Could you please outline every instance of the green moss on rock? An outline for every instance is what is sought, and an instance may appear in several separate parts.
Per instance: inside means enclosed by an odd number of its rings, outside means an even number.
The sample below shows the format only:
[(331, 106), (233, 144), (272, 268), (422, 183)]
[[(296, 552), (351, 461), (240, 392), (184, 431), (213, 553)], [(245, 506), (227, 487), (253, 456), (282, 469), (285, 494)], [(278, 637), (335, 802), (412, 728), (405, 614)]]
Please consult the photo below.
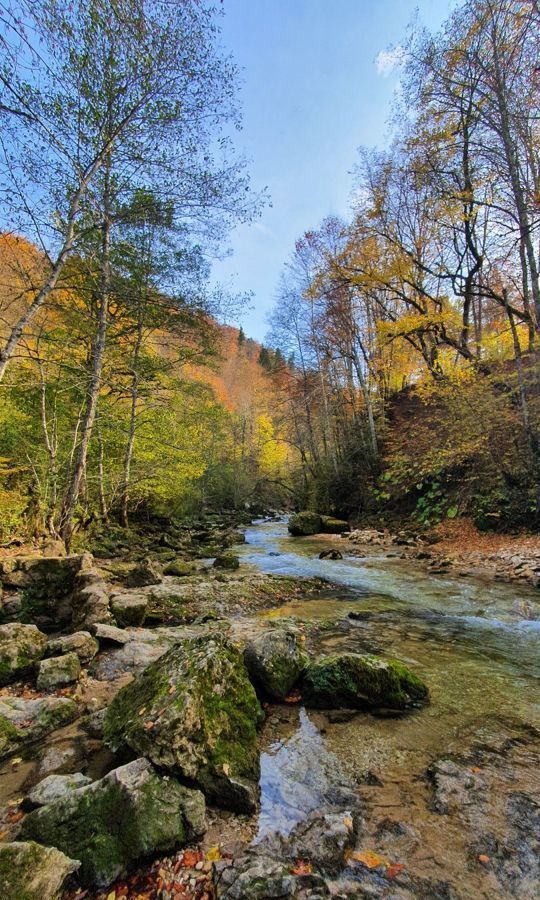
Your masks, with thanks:
[(309, 665), (305, 671), (302, 680), (302, 695), (306, 705), (321, 708), (385, 708), (401, 710), (413, 705), (428, 702), (428, 690), (424, 683), (401, 662), (391, 659), (387, 660), (367, 654), (344, 653), (325, 657)]
[(84, 885), (103, 887), (126, 872), (129, 866), (139, 858), (153, 853), (170, 851), (180, 845), (201, 835), (205, 829), (205, 813), (204, 798), (200, 792), (184, 787), (173, 779), (160, 776), (146, 759), (138, 759), (111, 772), (99, 781), (78, 789), (30, 814), (24, 819), (21, 830), (23, 836), (57, 848), (81, 861), (81, 880)]
[(182, 640), (151, 665), (137, 678), (118, 693), (107, 710), (104, 725), (104, 738), (114, 750), (123, 745), (147, 757), (157, 766), (168, 769), (201, 786), (205, 793), (217, 803), (230, 808), (252, 810), (254, 791), (259, 775), (259, 756), (257, 744), (257, 726), (262, 718), (262, 712), (239, 650), (218, 634)]
[(46, 650), (47, 640), (46, 636), (33, 625), (26, 625), (18, 623), (12, 623), (0, 626), (0, 687), (31, 672), (44, 655)]
[(32, 841), (0, 844), (0, 882), (2, 900), (54, 900), (59, 897), (67, 878), (79, 868), (78, 860), (70, 859), (53, 847), (45, 847)]
[(244, 659), (249, 673), (255, 685), (263, 694), (271, 699), (279, 701), (284, 699), (294, 686), (308, 663), (308, 657), (300, 648), (295, 634), (287, 629), (274, 629), (262, 634), (247, 646), (244, 652)]
[(318, 513), (310, 511), (302, 511), (292, 516), (289, 521), (288, 526), (289, 532), (294, 536), (306, 536), (316, 534), (322, 532), (322, 518)]

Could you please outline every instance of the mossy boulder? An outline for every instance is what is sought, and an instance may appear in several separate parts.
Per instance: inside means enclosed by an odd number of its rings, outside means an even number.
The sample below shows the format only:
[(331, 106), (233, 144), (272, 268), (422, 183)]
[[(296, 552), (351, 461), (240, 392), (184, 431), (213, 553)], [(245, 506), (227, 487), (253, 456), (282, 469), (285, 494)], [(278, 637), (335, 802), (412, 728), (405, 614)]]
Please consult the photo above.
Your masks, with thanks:
[(349, 531), (349, 525), (347, 521), (329, 516), (322, 516), (322, 532), (326, 534), (341, 534)]
[(56, 656), (72, 652), (76, 653), (82, 663), (87, 663), (91, 661), (97, 653), (99, 649), (99, 643), (88, 631), (80, 631), (69, 635), (64, 635), (53, 639), (49, 639), (47, 643), (46, 656)]
[(26, 809), (28, 806), (30, 809), (47, 805), (86, 785), (91, 783), (92, 779), (79, 772), (69, 774), (52, 774), (46, 777), (31, 789), (24, 803)]
[(251, 678), (256, 687), (262, 695), (274, 700), (280, 701), (284, 699), (296, 683), (308, 663), (308, 657), (301, 649), (294, 633), (286, 629), (271, 629), (258, 637), (245, 648), (244, 655), (244, 660)]
[(40, 662), (37, 683), (38, 690), (52, 690), (73, 683), (79, 679), (81, 672), (81, 665), (78, 655), (74, 652), (70, 652), (61, 656), (45, 659)]
[(31, 673), (44, 655), (47, 643), (47, 637), (34, 625), (26, 625), (18, 623), (12, 623), (0, 626), (0, 687), (12, 681)]
[(212, 567), (229, 570), (235, 570), (239, 568), (240, 564), (240, 560), (236, 555), (229, 553), (224, 553), (217, 556)]
[(302, 679), (302, 696), (306, 706), (321, 708), (356, 708), (360, 709), (383, 708), (402, 710), (414, 705), (425, 703), (428, 699), (428, 690), (424, 683), (402, 663), (393, 659), (386, 660), (369, 654), (344, 653), (324, 657), (309, 665), (304, 672)]
[(2, 696), (0, 700), (0, 759), (20, 750), (21, 746), (42, 738), (47, 734), (73, 721), (78, 715), (78, 705), (73, 701), (64, 697), (46, 697), (34, 699), (27, 699), (10, 696)]
[(81, 861), (80, 879), (84, 885), (103, 887), (125, 873), (136, 860), (149, 854), (170, 852), (179, 846), (200, 836), (205, 831), (205, 805), (202, 793), (179, 784), (175, 779), (159, 775), (147, 759), (138, 759), (114, 770), (100, 780), (71, 792), (65, 796), (27, 815), (22, 824), (21, 833), (24, 838), (52, 846)]
[(53, 847), (46, 847), (32, 841), (26, 842), (0, 843), (0, 880), (2, 900), (56, 900), (60, 895), (67, 879), (80, 868), (79, 860), (71, 859)]
[(163, 579), (163, 572), (159, 563), (154, 559), (147, 557), (137, 564), (128, 575), (127, 582), (129, 587), (137, 587), (148, 586), (161, 583)]
[(111, 598), (111, 609), (118, 624), (123, 627), (130, 626), (139, 627), (143, 625), (145, 619), (149, 601), (147, 596), (143, 594), (131, 594), (127, 593), (115, 595)]
[(193, 575), (195, 570), (192, 564), (183, 560), (178, 559), (174, 559), (165, 566), (163, 574), (171, 576), (182, 577)]
[(108, 708), (104, 723), (104, 740), (115, 750), (123, 746), (149, 758), (158, 767), (169, 770), (198, 785), (211, 800), (226, 808), (248, 811), (255, 809), (259, 771), (259, 755), (257, 743), (257, 726), (264, 717), (239, 650), (220, 635), (205, 635), (180, 641), (118, 693)]
[(306, 536), (316, 534), (322, 532), (322, 518), (318, 513), (310, 511), (303, 511), (294, 515), (289, 519), (288, 528), (291, 535), (296, 536)]

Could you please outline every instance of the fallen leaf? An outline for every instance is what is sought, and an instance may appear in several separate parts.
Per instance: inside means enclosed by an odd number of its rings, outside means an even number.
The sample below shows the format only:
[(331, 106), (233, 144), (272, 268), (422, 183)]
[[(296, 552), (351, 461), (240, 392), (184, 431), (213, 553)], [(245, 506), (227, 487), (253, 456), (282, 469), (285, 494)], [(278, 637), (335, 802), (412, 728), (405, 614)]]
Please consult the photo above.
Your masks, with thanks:
[(490, 857), (484, 854), (480, 854), (479, 856), (478, 854), (478, 861), (483, 864), (489, 864), (490, 862)]
[(146, 722), (145, 722), (143, 727), (145, 731), (151, 730), (154, 726), (154, 722), (150, 720)]
[(223, 767), (223, 773), (227, 776), (231, 775), (230, 774), (230, 766), (226, 763), (224, 763), (222, 769)]
[(107, 900), (115, 900), (116, 896), (116, 892), (117, 891), (113, 890), (107, 895)]
[(146, 708), (145, 706), (140, 709), (138, 714), (141, 716), (146, 712)]
[(313, 870), (312, 864), (308, 861), (304, 860), (297, 860), (296, 864), (291, 870), (291, 874), (301, 876), (311, 875)]
[(476, 766), (472, 766), (471, 768), (470, 766), (470, 771), (475, 774), (479, 773), (483, 770), (480, 767)]
[(284, 703), (294, 704), (301, 702), (301, 696), (299, 690), (295, 690), (288, 694), (285, 698)]
[(392, 879), (396, 877), (406, 868), (404, 864), (397, 863), (393, 863), (388, 866), (386, 873), (387, 878)]
[(12, 758), (11, 765), (14, 766), (12, 767), (17, 766), (23, 761), (22, 758), (18, 757), (17, 757), (13, 759)]
[(220, 860), (222, 857), (219, 848), (216, 846), (209, 849), (206, 854), (206, 860), (211, 862)]
[(356, 851), (352, 853), (349, 858), (366, 866), (367, 868), (372, 869), (380, 867), (388, 867), (389, 863), (387, 860), (373, 851), (368, 850), (366, 851)]
[(202, 853), (194, 850), (186, 850), (182, 855), (182, 860), (181, 865), (186, 868), (194, 868), (197, 862), (202, 861)]
[(344, 816), (343, 821), (344, 825), (349, 829), (353, 829), (353, 819), (349, 816)]
[(19, 822), (24, 816), (24, 812), (20, 811), (15, 813), (10, 813), (8, 817), (11, 824)]

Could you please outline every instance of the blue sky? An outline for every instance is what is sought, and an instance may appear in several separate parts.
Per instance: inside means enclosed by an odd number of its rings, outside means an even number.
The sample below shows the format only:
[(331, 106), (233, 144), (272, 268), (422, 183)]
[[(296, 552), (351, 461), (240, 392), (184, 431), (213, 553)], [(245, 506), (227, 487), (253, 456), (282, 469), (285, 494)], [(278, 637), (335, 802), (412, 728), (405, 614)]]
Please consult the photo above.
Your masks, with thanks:
[(222, 34), (225, 47), (231, 52), (242, 72), (241, 98), (245, 127), (236, 139), (237, 146), (252, 160), (250, 168), (255, 188), (267, 187), (272, 204), (253, 225), (239, 227), (231, 236), (232, 255), (213, 264), (213, 278), (236, 291), (252, 291), (254, 309), (243, 314), (242, 325), (249, 336), (262, 340), (267, 330), (267, 314), (271, 307), (281, 271), (297, 240), (309, 228), (316, 228), (327, 214), (347, 215), (352, 186), (351, 172), (360, 145), (384, 145), (388, 133), (387, 122), (398, 75), (378, 71), (385, 58), (378, 55), (392, 45), (398, 45), (417, 9), (420, 21), (432, 28), (440, 25), (454, 5), (453, 0), (223, 0)]

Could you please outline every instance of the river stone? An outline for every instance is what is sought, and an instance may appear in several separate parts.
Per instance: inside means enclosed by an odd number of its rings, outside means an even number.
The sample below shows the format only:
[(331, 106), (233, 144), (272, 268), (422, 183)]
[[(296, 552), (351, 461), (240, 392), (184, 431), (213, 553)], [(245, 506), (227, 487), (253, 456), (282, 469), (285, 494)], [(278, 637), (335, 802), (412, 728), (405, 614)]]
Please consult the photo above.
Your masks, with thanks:
[(142, 594), (119, 594), (111, 597), (111, 608), (118, 625), (139, 627), (143, 625), (145, 620), (148, 603), (148, 597)]
[(303, 511), (294, 515), (289, 519), (288, 528), (289, 532), (295, 536), (311, 535), (321, 533), (322, 529), (322, 519), (319, 514), (311, 511)]
[(119, 691), (107, 710), (104, 725), (104, 739), (114, 750), (124, 745), (149, 758), (155, 765), (172, 771), (201, 787), (208, 797), (225, 808), (252, 812), (258, 795), (259, 757), (257, 742), (257, 726), (263, 717), (254, 689), (248, 677), (241, 653), (221, 635), (204, 635), (182, 640), (149, 666), (129, 684)]
[(39, 665), (39, 671), (37, 681), (37, 686), (38, 690), (51, 690), (77, 681), (81, 673), (81, 665), (78, 655), (74, 652), (70, 652), (62, 656), (43, 659)]
[(238, 557), (233, 554), (229, 553), (225, 553), (217, 556), (214, 561), (213, 566), (215, 568), (220, 568), (230, 570), (234, 570), (238, 569), (240, 565), (240, 561)]
[(28, 795), (27, 800), (32, 807), (39, 806), (44, 806), (87, 784), (91, 783), (92, 779), (79, 772), (71, 774), (55, 774), (49, 775), (32, 788)]
[(82, 663), (87, 663), (91, 661), (97, 653), (99, 649), (99, 643), (88, 631), (80, 631), (69, 635), (64, 635), (57, 638), (51, 639), (47, 642), (46, 655), (51, 656), (60, 655), (72, 652), (76, 653)]
[(320, 708), (375, 708), (379, 707), (400, 710), (428, 700), (428, 690), (424, 683), (402, 663), (394, 659), (387, 660), (368, 654), (342, 653), (321, 658), (307, 667), (302, 677), (302, 696), (306, 706)]
[(45, 697), (31, 700), (10, 696), (0, 697), (0, 758), (7, 756), (19, 749), (21, 745), (34, 741), (59, 728), (73, 721), (78, 716), (78, 708), (76, 702), (64, 697)]
[(99, 623), (94, 626), (94, 633), (99, 642), (112, 643), (119, 645), (124, 645), (132, 640), (132, 636), (128, 634), (123, 630), (115, 626), (102, 623)]
[[(88, 629), (100, 622), (107, 623), (112, 621), (109, 605), (108, 586), (101, 572), (93, 566), (93, 559), (91, 556), (88, 562), (75, 577), (73, 593), (71, 599), (71, 611), (72, 625), (78, 629)], [(85, 554), (86, 558), (90, 554)]]
[(256, 687), (265, 695), (271, 699), (279, 701), (284, 699), (296, 683), (308, 663), (308, 657), (300, 649), (295, 633), (285, 629), (271, 629), (260, 635), (244, 649), (244, 660), (250, 676)]
[(326, 534), (342, 534), (349, 531), (349, 525), (347, 521), (328, 516), (322, 516), (322, 532)]
[(65, 796), (27, 815), (21, 826), (21, 836), (54, 846), (81, 861), (81, 883), (90, 886), (104, 887), (120, 876), (141, 856), (172, 851), (178, 846), (199, 837), (205, 830), (205, 802), (201, 792), (181, 785), (173, 778), (159, 775), (147, 759), (138, 759), (108, 773), (104, 778), (69, 793)]
[(334, 548), (330, 548), (332, 549), (325, 550), (320, 553), (318, 558), (322, 560), (342, 560), (343, 556), (341, 552)]
[(314, 810), (286, 836), (278, 832), (274, 832), (266, 836), (257, 845), (257, 851), (271, 858), (283, 860), (289, 859), (293, 860), (302, 859), (313, 863), (318, 869), (336, 875), (346, 863), (345, 855), (356, 843), (358, 831), (358, 819), (356, 809), (352, 808), (338, 811), (332, 810), (323, 811)]
[(169, 576), (184, 577), (194, 574), (195, 570), (194, 566), (190, 563), (179, 559), (174, 559), (168, 563), (164, 569), (164, 574)]
[(0, 843), (0, 880), (2, 900), (56, 900), (60, 895), (67, 878), (79, 869), (80, 865), (78, 860), (71, 859), (53, 847), (45, 847), (32, 841), (27, 842)]
[(44, 655), (47, 643), (47, 637), (34, 625), (28, 625), (17, 623), (12, 623), (0, 626), (0, 687), (10, 682), (30, 673)]
[(278, 860), (274, 857), (260, 855), (254, 852), (231, 861), (224, 860), (214, 864), (213, 876), (215, 895), (217, 899), (238, 900), (284, 900), (286, 898), (311, 898), (316, 899), (330, 896), (330, 892), (323, 878), (316, 874), (297, 876), (291, 873), (291, 865)]
[(135, 566), (128, 575), (127, 582), (130, 587), (137, 587), (148, 586), (161, 583), (163, 579), (163, 575), (161, 567), (157, 561), (147, 557)]

